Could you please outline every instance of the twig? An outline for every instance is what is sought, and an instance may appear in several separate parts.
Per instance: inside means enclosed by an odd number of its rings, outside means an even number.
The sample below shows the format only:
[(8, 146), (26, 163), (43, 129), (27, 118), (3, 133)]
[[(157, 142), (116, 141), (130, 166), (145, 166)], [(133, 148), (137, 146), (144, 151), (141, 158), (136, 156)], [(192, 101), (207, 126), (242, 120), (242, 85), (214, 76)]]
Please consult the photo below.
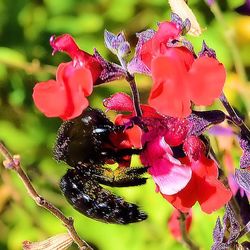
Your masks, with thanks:
[(184, 213), (180, 212), (180, 227), (181, 231), (182, 239), (186, 246), (191, 250), (199, 250), (199, 247), (194, 244), (190, 238), (189, 238), (187, 233), (185, 221), (186, 221), (186, 215)]
[(42, 207), (47, 210), (60, 220), (62, 221), (64, 225), (67, 229), (70, 235), (74, 241), (78, 246), (80, 250), (92, 250), (92, 248), (84, 241), (80, 238), (76, 231), (74, 227), (74, 222), (72, 218), (67, 218), (59, 209), (39, 195), (33, 186), (29, 178), (25, 172), (23, 170), (20, 163), (20, 157), (16, 156), (12, 156), (5, 146), (4, 146), (2, 142), (0, 142), (0, 154), (2, 154), (5, 159), (4, 164), (6, 168), (14, 170), (18, 175), (21, 179), (27, 190), (32, 199), (35, 201), (38, 206)]

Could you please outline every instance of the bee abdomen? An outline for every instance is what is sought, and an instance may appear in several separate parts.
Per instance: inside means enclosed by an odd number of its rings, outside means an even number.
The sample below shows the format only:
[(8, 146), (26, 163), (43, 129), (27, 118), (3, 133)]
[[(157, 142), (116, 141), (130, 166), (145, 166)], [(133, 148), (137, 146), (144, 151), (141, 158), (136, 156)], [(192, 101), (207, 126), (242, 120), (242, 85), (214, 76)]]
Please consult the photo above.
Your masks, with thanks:
[(141, 211), (137, 205), (127, 202), (123, 199), (113, 194), (109, 191), (100, 186), (97, 181), (90, 179), (82, 174), (76, 170), (68, 170), (61, 180), (60, 185), (61, 189), (69, 203), (77, 210), (81, 213), (91, 218), (108, 223), (125, 224), (137, 222), (145, 220), (148, 216), (142, 211)]

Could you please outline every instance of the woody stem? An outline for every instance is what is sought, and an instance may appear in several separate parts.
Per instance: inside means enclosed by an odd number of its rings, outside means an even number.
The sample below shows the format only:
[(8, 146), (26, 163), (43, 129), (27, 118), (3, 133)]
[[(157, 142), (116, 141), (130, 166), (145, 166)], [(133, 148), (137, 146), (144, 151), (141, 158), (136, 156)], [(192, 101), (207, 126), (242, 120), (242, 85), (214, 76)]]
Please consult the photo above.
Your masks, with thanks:
[(92, 250), (92, 248), (84, 241), (80, 238), (76, 231), (74, 227), (74, 223), (72, 218), (68, 218), (56, 207), (51, 203), (38, 194), (38, 193), (31, 182), (28, 176), (24, 171), (21, 166), (20, 161), (17, 157), (11, 155), (10, 153), (4, 145), (0, 141), (0, 154), (5, 158), (4, 165), (6, 168), (11, 169), (15, 171), (22, 181), (28, 192), (31, 198), (35, 201), (38, 206), (42, 207), (47, 210), (61, 221), (63, 222), (63, 224), (67, 229), (69, 234), (74, 241), (78, 246), (80, 250)]

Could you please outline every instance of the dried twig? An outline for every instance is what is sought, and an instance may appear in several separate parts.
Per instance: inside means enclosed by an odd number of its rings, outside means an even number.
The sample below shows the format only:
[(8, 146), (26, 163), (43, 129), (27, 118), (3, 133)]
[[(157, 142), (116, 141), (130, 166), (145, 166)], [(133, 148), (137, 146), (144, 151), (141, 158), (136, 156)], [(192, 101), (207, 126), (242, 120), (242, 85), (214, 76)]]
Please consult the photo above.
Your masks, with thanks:
[(0, 141), (0, 154), (2, 154), (5, 159), (3, 163), (4, 165), (7, 169), (11, 169), (15, 171), (21, 179), (27, 190), (29, 194), (32, 198), (37, 204), (39, 206), (44, 208), (54, 215), (56, 217), (63, 222), (64, 225), (67, 229), (71, 237), (81, 250), (92, 250), (92, 248), (84, 241), (80, 238), (76, 231), (74, 227), (74, 223), (72, 218), (67, 218), (59, 209), (39, 195), (33, 186), (29, 178), (25, 172), (23, 170), (20, 163), (20, 157), (18, 156), (12, 156), (5, 146)]

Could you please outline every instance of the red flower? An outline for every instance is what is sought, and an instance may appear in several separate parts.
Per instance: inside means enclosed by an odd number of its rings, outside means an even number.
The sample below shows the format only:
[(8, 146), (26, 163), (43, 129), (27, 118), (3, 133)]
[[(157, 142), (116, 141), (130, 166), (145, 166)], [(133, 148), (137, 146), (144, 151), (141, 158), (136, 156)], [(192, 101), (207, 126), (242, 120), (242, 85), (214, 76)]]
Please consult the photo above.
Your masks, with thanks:
[[(180, 225), (180, 212), (176, 209), (175, 209), (170, 217), (168, 221), (168, 227), (172, 235), (176, 240), (181, 241), (182, 237), (182, 235)], [(187, 215), (186, 214), (185, 223), (185, 227), (187, 232), (191, 231), (190, 230), (191, 225), (192, 221), (192, 218), (191, 209)]]
[(213, 58), (206, 56), (202, 56), (196, 59), (191, 51), (185, 47), (169, 47), (167, 43), (174, 39), (178, 39), (181, 32), (180, 27), (173, 23), (164, 22), (159, 25), (159, 29), (152, 38), (143, 44), (140, 53), (141, 60), (151, 71), (153, 82), (153, 84), (148, 101), (150, 105), (163, 114), (175, 117), (187, 117), (191, 112), (191, 101), (197, 105), (210, 105), (221, 93), (224, 83), (226, 74), (223, 65)]
[(152, 176), (156, 184), (156, 191), (161, 193), (163, 197), (167, 200), (176, 208), (183, 212), (188, 212), (191, 207), (198, 201), (201, 205), (201, 209), (206, 213), (210, 213), (218, 209), (227, 203), (230, 199), (232, 194), (218, 179), (218, 168), (215, 162), (211, 159), (207, 158), (205, 154), (206, 149), (204, 144), (198, 137), (190, 136), (185, 139), (183, 146), (185, 152), (187, 156), (179, 159), (174, 158), (173, 152), (163, 137), (158, 135), (159, 132), (154, 129), (144, 134), (142, 142), (144, 146), (144, 149), (141, 155), (141, 160), (144, 165), (149, 167), (149, 172)]
[(173, 157), (173, 153), (171, 149), (162, 136), (157, 136), (154, 130), (143, 135), (143, 141), (144, 149), (141, 155), (141, 159), (142, 163), (146, 166), (150, 166), (148, 171), (152, 176), (157, 186), (157, 191), (159, 191), (163, 194), (168, 195), (176, 194), (186, 186), (191, 178), (192, 172), (191, 168), (183, 164), (178, 160)]
[(93, 85), (99, 76), (102, 70), (100, 63), (92, 56), (85, 52), (79, 49), (71, 36), (66, 34), (56, 38), (53, 36), (50, 41), (51, 45), (54, 49), (53, 54), (57, 51), (62, 51), (68, 54), (72, 59), (72, 61), (60, 64), (57, 69), (56, 80), (51, 80), (44, 82), (37, 83), (34, 88), (33, 95), (34, 102), (38, 109), (48, 117), (59, 117), (65, 120), (72, 119), (80, 115), (84, 109), (88, 106), (89, 103), (86, 97), (92, 93), (93, 89)]
[[(224, 205), (231, 199), (232, 194), (230, 190), (226, 189), (226, 187), (218, 180), (218, 168), (216, 164), (213, 160), (206, 157), (204, 153), (202, 147), (198, 141), (199, 139), (193, 136), (190, 139), (191, 141), (187, 142), (189, 145), (188, 147), (185, 147), (185, 143), (184, 143), (184, 149), (187, 148), (189, 149), (189, 152), (186, 153), (189, 156), (179, 159), (181, 163), (184, 164), (185, 166), (189, 166), (192, 169), (192, 176), (186, 187), (177, 193), (172, 195), (166, 195), (162, 194), (164, 198), (169, 201), (175, 208), (179, 209), (180, 211), (187, 212), (198, 201), (202, 210), (207, 213), (212, 213), (214, 211), (222, 207)], [(191, 143), (194, 143), (193, 146), (190, 146)], [(195, 139), (196, 138), (197, 141), (194, 143)]]

